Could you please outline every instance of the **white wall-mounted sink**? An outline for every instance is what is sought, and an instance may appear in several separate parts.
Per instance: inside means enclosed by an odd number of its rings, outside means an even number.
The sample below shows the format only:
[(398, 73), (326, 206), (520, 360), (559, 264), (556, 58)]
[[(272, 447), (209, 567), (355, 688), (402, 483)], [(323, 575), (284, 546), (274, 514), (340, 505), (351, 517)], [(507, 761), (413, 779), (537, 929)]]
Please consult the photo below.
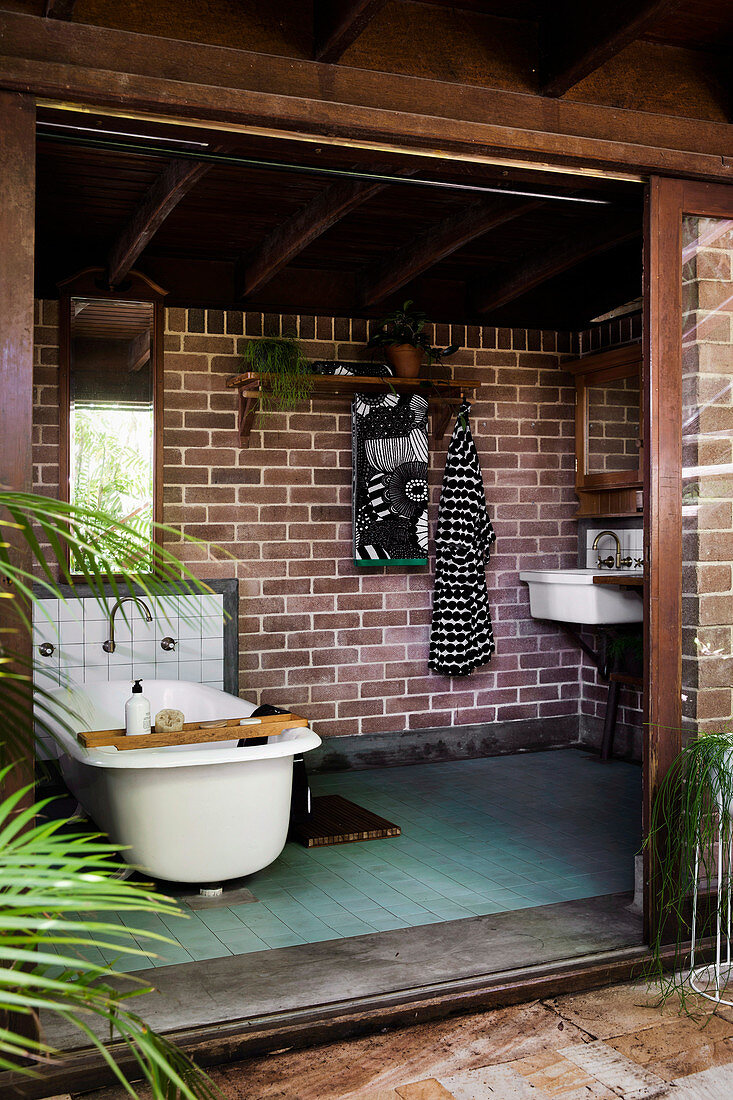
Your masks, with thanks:
[(520, 572), (520, 579), (529, 584), (530, 608), (533, 617), (552, 620), (592, 625), (640, 622), (643, 616), (643, 605), (640, 587), (636, 590), (612, 584), (595, 584), (593, 578), (600, 577), (622, 580), (643, 577), (640, 569), (611, 570), (607, 569), (578, 568), (566, 569), (531, 570)]

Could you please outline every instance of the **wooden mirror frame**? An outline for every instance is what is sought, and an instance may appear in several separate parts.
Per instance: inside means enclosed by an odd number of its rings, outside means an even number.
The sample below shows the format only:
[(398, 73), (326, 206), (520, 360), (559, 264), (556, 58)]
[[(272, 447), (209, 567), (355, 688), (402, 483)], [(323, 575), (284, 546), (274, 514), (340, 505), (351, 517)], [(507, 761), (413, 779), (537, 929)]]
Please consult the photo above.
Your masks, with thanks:
[(131, 270), (119, 288), (109, 288), (105, 268), (90, 267), (58, 284), (60, 296), (59, 332), (60, 342), (59, 403), (59, 496), (62, 501), (70, 502), (70, 430), (71, 314), (71, 300), (78, 297), (111, 300), (151, 302), (152, 308), (151, 350), (154, 436), (153, 441), (153, 523), (161, 523), (163, 518), (163, 408), (164, 300), (167, 292), (142, 273)]
[[(641, 344), (635, 344), (593, 355), (562, 365), (575, 375), (576, 393), (576, 490), (580, 492), (641, 487), (643, 482), (643, 424), (642, 353)], [(588, 438), (588, 392), (591, 385), (638, 376), (640, 387), (639, 429), (639, 450), (636, 470), (591, 473), (587, 472)]]

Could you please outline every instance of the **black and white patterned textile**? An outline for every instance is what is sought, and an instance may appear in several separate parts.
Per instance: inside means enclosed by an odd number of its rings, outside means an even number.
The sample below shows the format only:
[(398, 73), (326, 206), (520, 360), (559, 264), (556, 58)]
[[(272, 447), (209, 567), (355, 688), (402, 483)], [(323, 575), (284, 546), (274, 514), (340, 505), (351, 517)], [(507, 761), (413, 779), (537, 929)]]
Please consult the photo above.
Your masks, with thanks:
[(392, 369), (387, 363), (375, 362), (318, 360), (311, 363), (311, 369), (313, 373), (331, 376), (335, 375), (389, 377), (393, 375)]
[(428, 535), (428, 450), (427, 427), (428, 402), (422, 396), (387, 393), (359, 393), (354, 396), (352, 407), (353, 480), (352, 485), (354, 559), (358, 566), (427, 565)]
[(428, 667), (439, 673), (450, 676), (465, 675), (489, 660), (495, 648), (487, 592), (485, 568), (495, 536), (488, 514), (479, 459), (468, 421), (470, 405), (463, 401), (448, 449), (440, 499), (436, 540), (436, 572)]

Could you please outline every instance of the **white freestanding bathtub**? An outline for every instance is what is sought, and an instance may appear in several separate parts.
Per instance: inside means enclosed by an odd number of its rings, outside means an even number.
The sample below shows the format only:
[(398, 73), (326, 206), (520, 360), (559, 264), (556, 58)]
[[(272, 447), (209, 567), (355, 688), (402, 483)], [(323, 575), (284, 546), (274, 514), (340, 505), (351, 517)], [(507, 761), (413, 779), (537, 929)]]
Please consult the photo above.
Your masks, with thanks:
[[(114, 748), (84, 749), (75, 738), (76, 731), (124, 727), (124, 704), (131, 692), (130, 681), (109, 681), (53, 691), (60, 703), (60, 720), (51, 722), (59, 742), (59, 761), (66, 784), (89, 815), (114, 843), (124, 847), (123, 858), (155, 878), (208, 885), (250, 874), (274, 862), (284, 847), (288, 829), (294, 756), (320, 745), (320, 737), (305, 727), (288, 730), (260, 745), (237, 748), (237, 739), (184, 746), (119, 751)], [(152, 718), (160, 709), (173, 707), (183, 711), (187, 722), (250, 716), (255, 707), (250, 703), (205, 685), (171, 680), (144, 680), (142, 689), (150, 702)]]

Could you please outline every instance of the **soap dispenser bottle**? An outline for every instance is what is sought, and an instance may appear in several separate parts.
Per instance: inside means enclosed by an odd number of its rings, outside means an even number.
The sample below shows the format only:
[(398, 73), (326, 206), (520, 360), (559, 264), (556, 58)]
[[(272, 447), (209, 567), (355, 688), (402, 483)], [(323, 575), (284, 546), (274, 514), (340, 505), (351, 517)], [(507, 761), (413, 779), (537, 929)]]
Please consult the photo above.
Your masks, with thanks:
[(125, 731), (128, 736), (144, 735), (151, 733), (151, 710), (149, 701), (142, 693), (142, 685), (141, 680), (135, 680), (132, 689), (132, 694), (125, 704)]

